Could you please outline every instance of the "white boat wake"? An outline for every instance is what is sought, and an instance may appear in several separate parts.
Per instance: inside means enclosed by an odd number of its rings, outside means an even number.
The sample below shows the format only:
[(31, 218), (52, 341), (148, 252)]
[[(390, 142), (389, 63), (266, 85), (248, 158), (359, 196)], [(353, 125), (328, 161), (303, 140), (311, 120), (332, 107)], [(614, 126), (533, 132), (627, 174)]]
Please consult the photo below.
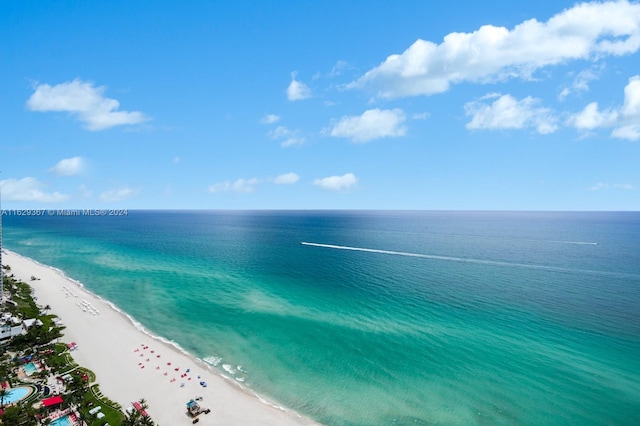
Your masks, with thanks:
[[(489, 260), (436, 255), (377, 249), (337, 245), (309, 242), (300, 242), (300, 244), (307, 246), (326, 248), (332, 249), (353, 251), (412, 257), (429, 259), (447, 261), (480, 264), (496, 266), (515, 267), (554, 271), (567, 271), (601, 275), (629, 275), (622, 273), (618, 273), (610, 271), (601, 271), (567, 268), (544, 265), (528, 264), (508, 262)], [(586, 244), (595, 245), (598, 243), (578, 242), (572, 242), (575, 244)]]

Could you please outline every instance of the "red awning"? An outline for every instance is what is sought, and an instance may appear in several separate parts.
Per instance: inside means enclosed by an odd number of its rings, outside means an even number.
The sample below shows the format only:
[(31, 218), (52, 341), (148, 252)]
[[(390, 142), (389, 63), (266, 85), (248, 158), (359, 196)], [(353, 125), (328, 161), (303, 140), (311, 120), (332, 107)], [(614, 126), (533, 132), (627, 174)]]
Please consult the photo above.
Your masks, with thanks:
[(48, 407), (63, 403), (63, 400), (61, 396), (55, 396), (50, 398), (42, 400), (44, 407)]

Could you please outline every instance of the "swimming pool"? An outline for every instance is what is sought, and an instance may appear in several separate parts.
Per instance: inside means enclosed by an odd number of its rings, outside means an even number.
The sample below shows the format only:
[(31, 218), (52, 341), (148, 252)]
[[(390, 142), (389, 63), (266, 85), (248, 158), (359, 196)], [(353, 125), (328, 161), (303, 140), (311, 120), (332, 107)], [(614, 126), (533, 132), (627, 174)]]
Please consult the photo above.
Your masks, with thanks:
[(39, 371), (39, 370), (35, 365), (35, 364), (31, 362), (32, 363), (25, 364), (23, 367), (25, 371), (25, 373), (29, 376)]
[(32, 392), (32, 388), (28, 387), (18, 387), (16, 388), (9, 389), (7, 393), (4, 398), (4, 404), (11, 404), (21, 400), (28, 396)]
[(66, 415), (56, 419), (50, 423), (50, 426), (72, 426), (72, 424), (70, 420), (68, 415)]

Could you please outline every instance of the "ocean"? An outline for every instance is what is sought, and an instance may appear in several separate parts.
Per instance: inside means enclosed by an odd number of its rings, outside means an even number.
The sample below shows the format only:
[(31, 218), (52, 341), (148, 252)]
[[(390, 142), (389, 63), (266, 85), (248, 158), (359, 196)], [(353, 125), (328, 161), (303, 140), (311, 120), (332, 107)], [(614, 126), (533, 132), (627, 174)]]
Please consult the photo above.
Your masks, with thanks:
[(127, 216), (3, 216), (3, 245), (8, 249), (60, 270), (134, 318), (152, 333), (174, 343), (262, 397), (329, 425), (640, 425), (640, 212), (272, 211), (129, 211)]

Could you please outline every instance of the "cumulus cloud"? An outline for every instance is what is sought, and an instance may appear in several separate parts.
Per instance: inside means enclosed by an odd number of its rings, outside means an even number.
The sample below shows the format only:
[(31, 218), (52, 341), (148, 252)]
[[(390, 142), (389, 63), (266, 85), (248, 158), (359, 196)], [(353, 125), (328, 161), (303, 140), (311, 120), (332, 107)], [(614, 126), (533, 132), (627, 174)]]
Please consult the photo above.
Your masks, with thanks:
[(486, 24), (472, 33), (449, 33), (440, 44), (420, 39), (415, 42), (402, 53), (389, 56), (383, 63), (367, 72), (360, 78), (346, 86), (350, 88), (371, 88), (376, 91), (378, 97), (389, 98), (435, 94), (447, 91), (451, 84), (466, 82), (490, 82), (515, 78), (530, 79), (535, 71), (544, 67), (568, 62), (572, 60), (590, 60), (612, 55), (619, 56), (636, 52), (640, 47), (640, 4), (623, 1), (580, 3), (555, 15), (546, 22), (540, 22), (535, 19), (527, 20), (511, 29)]
[(125, 200), (137, 196), (140, 192), (139, 190), (133, 189), (127, 186), (122, 187), (114, 189), (103, 192), (100, 196), (100, 200), (104, 202), (115, 202)]
[(136, 111), (118, 111), (120, 105), (117, 100), (104, 97), (105, 86), (95, 87), (92, 83), (75, 80), (53, 86), (46, 84), (39, 84), (27, 102), (27, 106), (31, 111), (50, 112), (48, 111), (67, 112), (77, 117), (79, 121), (83, 122), (88, 130), (97, 131), (107, 129), (115, 126), (136, 124), (149, 120), (143, 113)]
[(356, 176), (352, 173), (348, 173), (341, 176), (331, 176), (323, 178), (314, 179), (313, 184), (324, 190), (333, 191), (343, 191), (348, 190), (352, 188), (356, 185), (358, 180)]
[(226, 181), (212, 184), (209, 188), (209, 192), (214, 193), (226, 192), (249, 193), (254, 192), (256, 185), (261, 181), (257, 178), (245, 179), (241, 178), (234, 181)]
[(48, 170), (50, 172), (56, 175), (61, 176), (71, 176), (78, 175), (84, 169), (85, 163), (82, 157), (77, 156), (70, 158), (61, 160), (54, 166)]
[(265, 124), (272, 124), (278, 122), (280, 119), (281, 118), (277, 115), (273, 114), (269, 114), (265, 116), (260, 120), (260, 123)]
[(597, 102), (593, 102), (587, 105), (581, 112), (571, 115), (567, 121), (567, 125), (573, 126), (579, 130), (593, 130), (599, 128), (613, 128), (611, 136), (615, 138), (631, 140), (640, 140), (640, 74), (630, 78), (628, 83), (624, 90), (624, 102), (622, 106), (618, 108), (599, 109)]
[(3, 199), (9, 201), (25, 201), (48, 202), (59, 202), (69, 200), (69, 195), (63, 194), (59, 192), (48, 193), (43, 191), (44, 185), (34, 177), (26, 177), (21, 179), (9, 179), (0, 181), (0, 187)]
[(311, 91), (308, 86), (301, 82), (296, 80), (297, 72), (292, 72), (291, 77), (292, 79), (287, 89), (287, 96), (289, 101), (303, 100), (311, 97)]
[(280, 175), (273, 179), (273, 183), (276, 184), (295, 184), (301, 178), (295, 173), (292, 172)]
[(540, 100), (531, 97), (527, 97), (521, 100), (517, 100), (509, 94), (500, 96), (491, 104), (487, 104), (483, 102), (470, 102), (465, 105), (466, 115), (472, 117), (471, 121), (465, 126), (469, 129), (511, 129), (534, 128), (538, 133), (545, 134), (551, 133), (557, 130), (556, 119), (550, 109), (539, 106)]
[(610, 109), (605, 111), (599, 111), (597, 102), (592, 102), (585, 107), (581, 112), (573, 115), (568, 119), (568, 124), (581, 130), (591, 130), (600, 127), (610, 127), (616, 122), (618, 115), (617, 111), (614, 111)]
[(305, 143), (305, 138), (298, 135), (298, 131), (293, 131), (289, 129), (285, 126), (279, 126), (268, 133), (268, 135), (271, 139), (280, 140), (280, 145), (283, 147), (288, 147), (297, 145), (301, 145)]
[(402, 109), (384, 110), (377, 109), (366, 110), (361, 116), (345, 116), (335, 123), (331, 129), (327, 128), (323, 131), (333, 137), (340, 137), (349, 138), (354, 142), (367, 142), (376, 139), (388, 137), (397, 137), (406, 135), (407, 128), (401, 124), (407, 119)]

